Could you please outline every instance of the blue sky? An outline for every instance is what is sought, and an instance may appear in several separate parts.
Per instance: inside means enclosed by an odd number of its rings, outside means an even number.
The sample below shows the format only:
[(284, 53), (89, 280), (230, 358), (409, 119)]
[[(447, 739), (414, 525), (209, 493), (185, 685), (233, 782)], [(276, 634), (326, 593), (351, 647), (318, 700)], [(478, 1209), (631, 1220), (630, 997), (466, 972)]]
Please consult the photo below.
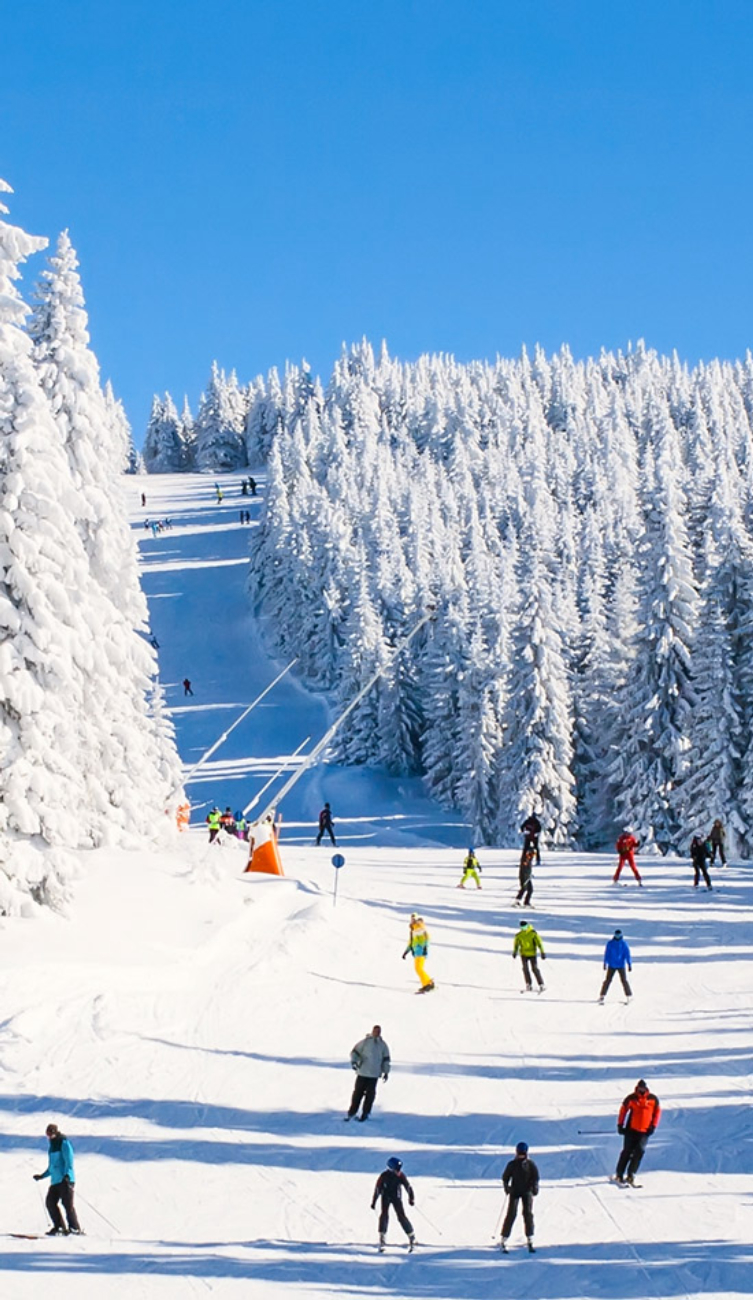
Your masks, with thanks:
[(581, 0), (243, 0), (126, 0), (110, 7), (88, 0), (37, 0), (3, 7), (0, 49), (0, 172), (15, 188), (11, 217), (31, 231), (52, 236), (67, 226), (80, 256), (95, 351), (125, 402), (139, 443), (154, 390), (196, 400), (214, 358), (246, 380), (272, 365), (305, 358), (326, 376), (341, 346), (364, 335), (406, 359), (442, 349), (464, 360), (568, 343), (578, 357), (644, 337), (650, 345), (689, 359), (740, 356), (751, 345), (753, 168), (753, 2), (657, 0), (618, 5)]

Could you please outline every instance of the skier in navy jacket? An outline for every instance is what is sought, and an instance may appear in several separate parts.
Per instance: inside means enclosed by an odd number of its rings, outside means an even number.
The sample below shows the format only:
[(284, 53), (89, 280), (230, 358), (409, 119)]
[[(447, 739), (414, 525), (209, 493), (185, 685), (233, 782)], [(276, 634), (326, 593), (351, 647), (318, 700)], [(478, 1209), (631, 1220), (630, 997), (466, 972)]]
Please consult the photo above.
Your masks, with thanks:
[[(47, 1169), (43, 1173), (33, 1175), (36, 1182), (50, 1176), (51, 1182), (46, 1199), (46, 1207), (54, 1225), (47, 1235), (55, 1235), (82, 1232), (74, 1205), (74, 1188), (75, 1178), (72, 1146), (68, 1138), (62, 1134), (54, 1123), (49, 1123), (45, 1131), (49, 1142)], [(67, 1228), (64, 1223), (59, 1207), (61, 1200), (67, 1216)]]
[(603, 967), (606, 974), (600, 992), (598, 1002), (602, 1004), (616, 972), (619, 976), (627, 999), (632, 998), (632, 991), (625, 972), (625, 967), (632, 972), (632, 962), (630, 950), (620, 929), (616, 929), (612, 939), (607, 942), (604, 954)]
[(402, 1161), (392, 1156), (387, 1162), (387, 1167), (378, 1177), (373, 1193), (371, 1206), (373, 1210), (380, 1199), (380, 1213), (378, 1229), (380, 1250), (384, 1247), (390, 1208), (394, 1208), (397, 1218), (409, 1238), (409, 1242), (412, 1250), (415, 1240), (413, 1227), (406, 1215), (402, 1203), (402, 1190), (406, 1191), (410, 1205), (413, 1206), (415, 1201), (413, 1190), (402, 1170)]

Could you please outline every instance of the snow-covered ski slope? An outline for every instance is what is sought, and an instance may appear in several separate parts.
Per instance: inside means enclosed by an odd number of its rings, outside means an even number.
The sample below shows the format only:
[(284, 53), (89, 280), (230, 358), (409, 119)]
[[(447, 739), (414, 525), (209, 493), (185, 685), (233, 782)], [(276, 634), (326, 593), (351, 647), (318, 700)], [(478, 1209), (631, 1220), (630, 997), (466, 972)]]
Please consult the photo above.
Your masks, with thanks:
[[(410, 790), (372, 774), (318, 771), (296, 804), (282, 849), (287, 879), (242, 878), (242, 847), (207, 850), (203, 829), (191, 830), (170, 854), (87, 854), (69, 918), (1, 921), (2, 1014), (0, 1029), (0, 1184), (5, 1232), (36, 1232), (47, 1226), (34, 1173), (46, 1167), (45, 1124), (54, 1119), (75, 1143), (82, 1238), (0, 1241), (0, 1298), (14, 1300), (54, 1292), (57, 1300), (217, 1297), (480, 1297), (733, 1297), (753, 1290), (753, 1173), (751, 1169), (751, 891), (749, 867), (715, 871), (716, 892), (693, 891), (688, 861), (643, 862), (645, 888), (611, 886), (611, 857), (547, 853), (535, 874), (534, 919), (547, 950), (545, 994), (521, 995), (521, 971), (509, 954), (521, 914), (510, 905), (518, 884), (514, 853), (483, 852), (483, 891), (457, 891), (465, 833)], [(234, 529), (233, 509), (213, 509), (211, 480), (179, 478), (137, 481), (177, 527), (143, 543), (145, 574), (163, 669), (184, 755), (189, 759), (215, 735), (276, 669), (261, 655), (242, 601), (242, 556), (254, 529)], [(326, 727), (326, 710), (290, 683), (284, 704), (269, 697), (277, 737), (264, 751), (262, 731), (215, 756), (211, 779), (191, 787), (192, 797), (236, 804), (262, 780), (268, 762)], [(528, 1256), (517, 1224), (505, 1259), (491, 1246), (501, 1204), (500, 1171), (520, 1138), (529, 1143), (543, 1180), (535, 1207), (537, 1255)], [(665, 1113), (641, 1169), (639, 1192), (608, 1184), (621, 1143), (614, 1129), (618, 1104), (641, 1075), (658, 1094)], [(376, 1254), (376, 1216), (368, 1209), (375, 1178), (389, 1155), (399, 1154), (417, 1194), (414, 1220), (421, 1247), (408, 1258), (400, 1228), (392, 1223), (385, 1255)], [(394, 1067), (367, 1125), (342, 1123), (353, 1082), (348, 1051), (378, 1021), (391, 1048)], [(619, 924), (634, 950), (634, 1001), (626, 1007), (616, 985), (598, 1006), (602, 946)], [(410, 910), (421, 910), (433, 938), (427, 966), (438, 987), (420, 998), (410, 960), (401, 961)], [(312, 809), (322, 794), (334, 804), (346, 859), (334, 906), (331, 849), (312, 846)], [(188, 674), (196, 696), (185, 701), (176, 684)]]

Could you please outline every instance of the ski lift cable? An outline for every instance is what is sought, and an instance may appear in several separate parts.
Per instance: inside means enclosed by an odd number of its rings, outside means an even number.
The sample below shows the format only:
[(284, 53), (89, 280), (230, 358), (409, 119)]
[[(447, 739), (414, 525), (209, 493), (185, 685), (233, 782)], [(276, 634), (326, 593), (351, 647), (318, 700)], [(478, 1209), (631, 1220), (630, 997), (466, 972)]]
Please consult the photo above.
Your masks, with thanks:
[(182, 779), (181, 785), (173, 791), (171, 797), (177, 794), (193, 777), (198, 770), (203, 765), (228, 737), (231, 733), (245, 718), (282, 679), (298, 661), (298, 656), (291, 661), (239, 716), (235, 721), (203, 755)]
[(277, 770), (268, 780), (242, 811), (242, 816), (246, 816), (249, 811), (254, 808), (266, 791), (289, 766), (309, 741), (312, 737), (308, 736), (304, 740), (291, 755), (289, 755)]
[(291, 776), (282, 788), (257, 819), (262, 822), (270, 816), (274, 817), (277, 807), (301, 777), (318, 759), (342, 724), (422, 627), (436, 616), (436, 608), (432, 607), (394, 648), (390, 661), (379, 668), (338, 717), (297, 770)]

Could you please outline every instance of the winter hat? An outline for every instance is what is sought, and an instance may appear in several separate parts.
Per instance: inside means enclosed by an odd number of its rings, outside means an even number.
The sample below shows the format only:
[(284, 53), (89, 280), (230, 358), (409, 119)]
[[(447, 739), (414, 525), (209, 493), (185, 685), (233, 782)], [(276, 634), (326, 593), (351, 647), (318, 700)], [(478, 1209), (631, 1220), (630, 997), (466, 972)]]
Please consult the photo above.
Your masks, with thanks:
[(391, 1170), (395, 1172), (399, 1172), (402, 1168), (402, 1161), (395, 1157), (390, 1157), (387, 1162), (387, 1167)]
[(622, 930), (620, 929), (616, 929), (613, 936), (616, 940), (622, 938)]
[(475, 853), (475, 849), (474, 846), (470, 846), (468, 850), (469, 855), (473, 855)]
[(636, 1085), (636, 1091), (649, 1091), (646, 1083), (643, 1079), (639, 1079)]
[(521, 1140), (516, 1146), (516, 1154), (523, 1155), (527, 1154), (529, 1148), (527, 1143)]
[(528, 927), (529, 923), (527, 920), (522, 920), (518, 923), (521, 928), (524, 928)]

